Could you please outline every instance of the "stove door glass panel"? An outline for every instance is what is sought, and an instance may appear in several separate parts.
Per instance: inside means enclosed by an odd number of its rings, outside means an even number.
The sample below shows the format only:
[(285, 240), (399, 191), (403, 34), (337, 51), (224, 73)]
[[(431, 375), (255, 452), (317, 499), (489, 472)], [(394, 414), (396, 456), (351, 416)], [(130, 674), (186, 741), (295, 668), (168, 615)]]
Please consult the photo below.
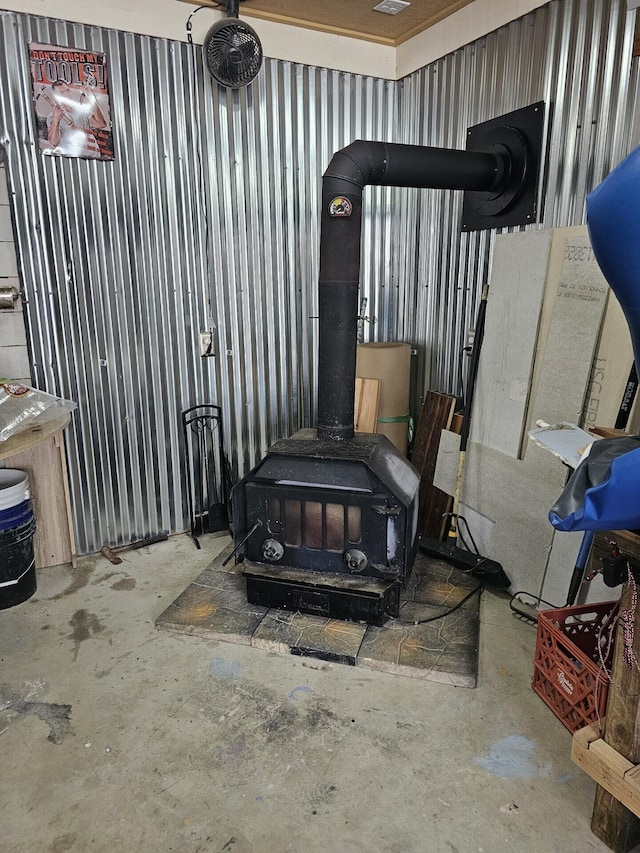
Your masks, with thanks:
[(280, 535), (282, 531), (281, 510), (281, 503), (279, 498), (274, 497), (270, 497), (268, 501), (268, 511), (267, 528), (269, 532), (275, 535)]
[(327, 550), (339, 553), (345, 552), (345, 536), (344, 507), (342, 504), (330, 503), (326, 503), (326, 544)]
[(314, 550), (321, 550), (323, 546), (322, 511), (323, 506), (320, 502), (310, 501), (305, 501), (305, 546)]
[(285, 544), (289, 546), (300, 547), (302, 542), (301, 505), (300, 501), (287, 499), (285, 502), (284, 527), (285, 527), (284, 536)]
[(347, 537), (350, 543), (356, 544), (362, 542), (362, 512), (360, 506), (350, 505), (347, 509), (348, 528)]
[(388, 494), (381, 492), (370, 495), (351, 494), (338, 492), (326, 493), (318, 489), (311, 494), (307, 488), (277, 486), (250, 481), (246, 486), (246, 523), (247, 530), (260, 519), (264, 526), (249, 539), (245, 546), (245, 555), (250, 561), (261, 562), (265, 559), (261, 548), (265, 539), (271, 537), (284, 544), (285, 552), (279, 564), (295, 568), (348, 574), (350, 570), (344, 558), (345, 552), (354, 547), (366, 554), (369, 565), (366, 575), (386, 576), (385, 569), (391, 559), (396, 566), (403, 558), (404, 546), (398, 536), (404, 528), (404, 514), (390, 520), (376, 510), (390, 499)]

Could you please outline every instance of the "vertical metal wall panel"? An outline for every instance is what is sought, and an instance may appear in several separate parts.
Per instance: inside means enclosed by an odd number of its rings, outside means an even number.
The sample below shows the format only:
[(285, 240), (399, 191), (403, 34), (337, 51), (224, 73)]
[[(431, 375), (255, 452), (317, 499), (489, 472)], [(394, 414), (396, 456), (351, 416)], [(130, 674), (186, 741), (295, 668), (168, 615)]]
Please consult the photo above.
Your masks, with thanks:
[[(547, 102), (548, 144), (543, 163), (545, 175), (542, 218), (539, 227), (556, 227), (584, 222), (585, 196), (632, 148), (639, 71), (632, 59), (635, 14), (627, 12), (625, 0), (556, 0), (419, 71), (402, 82), (400, 98), (400, 123), (405, 143), (464, 148), (467, 127), (541, 100)], [(408, 296), (404, 299), (405, 313), (413, 301), (415, 317), (404, 316), (397, 335), (418, 345), (415, 408), (426, 387), (458, 394), (458, 359), (469, 329), (473, 328), (483, 282), (488, 280), (491, 251), (495, 231), (460, 233), (462, 194), (406, 191), (397, 235), (411, 234), (400, 264)]]
[[(267, 59), (257, 81), (241, 91), (224, 90), (204, 71), (200, 47), (18, 14), (0, 13), (4, 61), (0, 62), (1, 131), (14, 201), (22, 281), (27, 299), (34, 384), (79, 403), (67, 436), (71, 491), (79, 548), (83, 552), (187, 527), (187, 488), (180, 411), (197, 403), (214, 402), (223, 408), (227, 453), (234, 476), (247, 472), (273, 441), (314, 422), (316, 405), (317, 291), (321, 176), (333, 153), (359, 136), (388, 139), (397, 126), (397, 84)], [(29, 40), (105, 51), (108, 60), (116, 161), (107, 163), (41, 156), (37, 151), (27, 48)], [(369, 301), (386, 323), (395, 302), (388, 294), (394, 273), (389, 216), (390, 189), (371, 192), (364, 224), (364, 255)], [(198, 331), (215, 327), (216, 358), (202, 359), (198, 353)]]
[[(211, 299), (220, 339), (220, 390), (225, 410), (231, 412), (232, 469), (243, 473), (255, 464), (272, 441), (314, 421), (315, 411), (319, 213), (322, 175), (333, 153), (364, 133), (378, 137), (380, 125), (394, 127), (394, 86), (382, 81), (355, 79), (336, 72), (267, 60), (257, 81), (246, 90), (222, 92), (205, 77), (203, 93), (204, 103), (224, 99), (217, 109), (204, 110), (205, 196), (216, 201), (208, 206), (212, 266)], [(372, 199), (364, 229), (366, 265), (372, 292), (378, 292), (378, 283), (390, 277), (389, 238), (390, 228), (386, 221), (387, 190)], [(378, 131), (371, 129), (372, 114)]]
[[(274, 440), (316, 421), (317, 294), (321, 177), (334, 152), (358, 138), (464, 148), (467, 127), (541, 99), (549, 108), (543, 218), (538, 228), (583, 222), (585, 195), (629, 150), (638, 133), (638, 65), (630, 61), (635, 17), (621, 0), (553, 0), (548, 5), (396, 83), (268, 59), (255, 82), (239, 92), (220, 88), (204, 70), (199, 46), (0, 11), (0, 131), (14, 207), (21, 278), (26, 297), (34, 382), (42, 389), (79, 402), (67, 439), (72, 498), (80, 551), (88, 552), (155, 533), (184, 530), (188, 521), (181, 411), (200, 402), (222, 406), (227, 453), (234, 477), (246, 473)], [(460, 233), (462, 193), (368, 187), (363, 212), (361, 296), (366, 300), (364, 339), (410, 341), (418, 351), (412, 379), (414, 413), (426, 387), (456, 393), (459, 352), (475, 319), (482, 283), (488, 279), (494, 231)], [(114, 163), (43, 157), (37, 151), (27, 47), (29, 41), (91, 48), (107, 53), (116, 150)], [(198, 332), (215, 326), (216, 358), (198, 357)]]

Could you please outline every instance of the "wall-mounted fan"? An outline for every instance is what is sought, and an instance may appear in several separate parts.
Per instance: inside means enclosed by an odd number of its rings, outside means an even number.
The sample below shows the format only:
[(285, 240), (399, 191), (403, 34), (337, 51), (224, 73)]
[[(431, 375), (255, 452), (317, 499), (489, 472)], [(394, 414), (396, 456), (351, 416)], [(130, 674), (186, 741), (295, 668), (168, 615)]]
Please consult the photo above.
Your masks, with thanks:
[(238, 8), (240, 0), (227, 0), (226, 7), (227, 17), (216, 22), (206, 34), (203, 45), (206, 65), (212, 76), (221, 84), (227, 87), (238, 88), (248, 85), (257, 75), (261, 67), (263, 56), (261, 43), (256, 33), (251, 26), (239, 20)]

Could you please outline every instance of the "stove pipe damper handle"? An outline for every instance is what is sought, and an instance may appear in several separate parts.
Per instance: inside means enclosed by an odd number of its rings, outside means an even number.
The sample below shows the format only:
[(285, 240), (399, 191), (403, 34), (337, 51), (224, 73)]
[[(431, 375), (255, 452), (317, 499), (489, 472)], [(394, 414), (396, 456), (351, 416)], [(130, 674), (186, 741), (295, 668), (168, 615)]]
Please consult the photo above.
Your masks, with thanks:
[(323, 177), (321, 225), (319, 290), (319, 328), (318, 437), (339, 441), (352, 439), (354, 435), (354, 410), (361, 233), (362, 199), (363, 188), (369, 184), (376, 185), (489, 192), (497, 199), (505, 194), (503, 209), (516, 197), (528, 179), (528, 158), (522, 156), (522, 141), (517, 134), (517, 153), (513, 157), (508, 144), (514, 135), (513, 128), (504, 127), (507, 144), (491, 145), (492, 151), (468, 151), (359, 140), (335, 153)]

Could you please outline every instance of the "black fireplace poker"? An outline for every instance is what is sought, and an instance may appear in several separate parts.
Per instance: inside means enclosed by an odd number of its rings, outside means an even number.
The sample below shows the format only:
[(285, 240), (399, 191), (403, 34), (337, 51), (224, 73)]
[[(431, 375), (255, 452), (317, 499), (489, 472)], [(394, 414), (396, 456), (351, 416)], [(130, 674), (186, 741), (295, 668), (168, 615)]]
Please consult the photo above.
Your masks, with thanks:
[[(532, 109), (540, 129), (543, 104), (537, 104), (477, 127), (476, 141), (487, 150), (458, 150), (359, 140), (335, 153), (323, 177), (322, 196), (319, 289), (319, 334), (318, 437), (341, 441), (354, 437), (354, 401), (363, 188), (368, 185), (463, 190), (474, 199), (475, 215), (470, 218), (485, 228), (532, 221), (531, 195), (535, 197), (539, 156), (539, 140), (527, 125)], [(523, 211), (523, 199), (528, 207)]]

